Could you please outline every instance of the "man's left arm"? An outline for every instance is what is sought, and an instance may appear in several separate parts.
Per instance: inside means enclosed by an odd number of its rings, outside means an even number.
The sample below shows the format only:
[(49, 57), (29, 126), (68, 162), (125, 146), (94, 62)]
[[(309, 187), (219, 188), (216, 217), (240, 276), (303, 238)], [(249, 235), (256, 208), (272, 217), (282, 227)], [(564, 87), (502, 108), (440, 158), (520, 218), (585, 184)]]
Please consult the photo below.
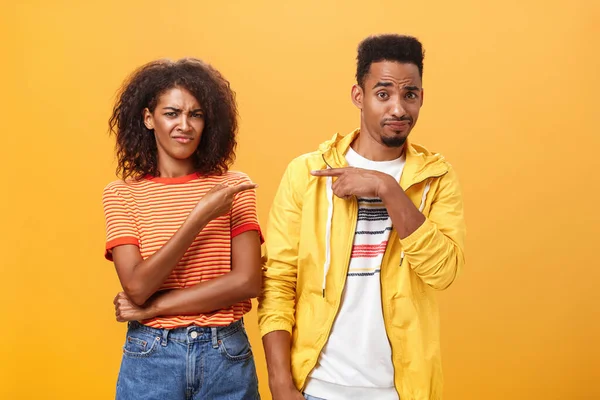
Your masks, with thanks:
[(380, 192), (380, 196), (385, 204), (393, 224), (399, 235), (404, 254), (404, 260), (425, 283), (436, 290), (442, 290), (447, 288), (459, 274), (464, 265), (464, 248), (466, 232), (464, 219), (462, 195), (456, 174), (451, 167), (447, 174), (439, 178), (440, 184), (434, 195), (427, 218), (423, 215), (411, 201), (394, 179), (386, 181)]
[(332, 187), (334, 194), (341, 198), (347, 199), (352, 196), (361, 197), (380, 197), (384, 203), (399, 235), (404, 255), (404, 260), (425, 283), (436, 290), (446, 289), (455, 279), (464, 265), (464, 247), (466, 232), (464, 220), (462, 196), (456, 174), (451, 167), (445, 175), (441, 177), (439, 186), (435, 192), (428, 215), (424, 216), (405, 193), (394, 178), (387, 174), (375, 171), (349, 167), (311, 171), (312, 175), (323, 177), (336, 177)]

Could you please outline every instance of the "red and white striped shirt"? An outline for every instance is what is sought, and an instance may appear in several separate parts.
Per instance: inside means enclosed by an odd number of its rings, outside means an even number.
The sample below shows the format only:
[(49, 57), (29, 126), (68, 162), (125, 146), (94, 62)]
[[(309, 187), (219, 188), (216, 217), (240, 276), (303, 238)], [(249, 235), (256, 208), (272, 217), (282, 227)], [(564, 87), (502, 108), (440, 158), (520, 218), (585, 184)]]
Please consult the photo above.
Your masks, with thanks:
[[(194, 174), (176, 178), (149, 177), (136, 181), (115, 181), (106, 186), (103, 195), (103, 202), (107, 232), (105, 257), (112, 262), (112, 249), (119, 245), (130, 244), (138, 246), (142, 257), (146, 259), (160, 249), (175, 233), (201, 198), (214, 186), (218, 184), (236, 185), (242, 183), (251, 183), (250, 177), (242, 173), (230, 171), (222, 175), (205, 177)], [(233, 237), (250, 230), (260, 231), (256, 209), (256, 195), (253, 189), (237, 194), (230, 212), (209, 222), (207, 226), (200, 232), (159, 290), (183, 289), (225, 274), (231, 271), (231, 241)], [(208, 314), (168, 317), (159, 317), (144, 321), (144, 324), (152, 327), (170, 329), (192, 325), (205, 326), (225, 326), (242, 318), (252, 307), (250, 299)]]

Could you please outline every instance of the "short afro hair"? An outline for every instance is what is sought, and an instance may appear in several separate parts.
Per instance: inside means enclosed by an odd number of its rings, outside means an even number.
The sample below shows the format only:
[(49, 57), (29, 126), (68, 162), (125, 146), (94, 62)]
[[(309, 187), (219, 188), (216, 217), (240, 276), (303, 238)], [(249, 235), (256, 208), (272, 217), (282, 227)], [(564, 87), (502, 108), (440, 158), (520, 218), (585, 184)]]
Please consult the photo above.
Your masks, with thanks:
[(417, 65), (421, 79), (423, 75), (423, 67), (424, 51), (421, 44), (415, 37), (395, 34), (386, 34), (382, 35), (371, 36), (363, 40), (358, 47), (356, 78), (358, 83), (362, 88), (366, 76), (369, 72), (372, 63), (383, 61), (394, 61), (402, 63), (408, 63)]

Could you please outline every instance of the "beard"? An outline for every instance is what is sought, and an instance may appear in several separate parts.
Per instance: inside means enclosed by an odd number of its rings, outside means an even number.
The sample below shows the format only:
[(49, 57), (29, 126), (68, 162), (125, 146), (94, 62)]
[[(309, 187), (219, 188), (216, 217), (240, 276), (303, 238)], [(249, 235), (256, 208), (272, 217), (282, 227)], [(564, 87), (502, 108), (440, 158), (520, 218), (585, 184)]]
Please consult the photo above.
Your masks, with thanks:
[[(387, 118), (381, 121), (380, 124), (382, 130), (381, 133), (381, 140), (384, 145), (390, 148), (395, 148), (402, 147), (405, 143), (412, 127), (413, 120), (410, 116), (404, 116), (400, 118)], [(391, 136), (387, 136), (382, 132), (387, 122), (391, 122), (393, 121), (405, 121), (411, 124), (406, 131), (405, 135), (401, 135), (399, 131), (394, 132), (397, 134)]]
[(381, 138), (383, 144), (388, 147), (393, 148), (395, 148), (402, 147), (405, 143), (408, 137), (404, 136), (395, 136), (391, 137), (383, 136)]

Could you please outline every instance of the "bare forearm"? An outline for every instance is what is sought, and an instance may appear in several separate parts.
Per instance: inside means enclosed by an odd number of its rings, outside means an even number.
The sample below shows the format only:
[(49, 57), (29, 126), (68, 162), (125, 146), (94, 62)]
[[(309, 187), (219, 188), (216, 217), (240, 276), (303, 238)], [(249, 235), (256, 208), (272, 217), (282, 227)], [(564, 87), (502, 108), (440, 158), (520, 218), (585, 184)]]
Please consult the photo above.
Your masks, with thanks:
[(190, 315), (209, 312), (228, 307), (241, 301), (258, 296), (260, 289), (260, 275), (250, 276), (230, 272), (220, 277), (199, 283), (186, 289), (174, 290), (158, 294), (155, 298), (151, 299), (149, 306), (153, 313), (152, 317), (158, 316), (175, 315)]
[(416, 208), (412, 202), (404, 192), (402, 188), (395, 181), (386, 185), (381, 197), (385, 205), (394, 226), (401, 240), (409, 236), (419, 228), (425, 221), (425, 216)]
[(203, 210), (199, 208), (193, 210), (183, 224), (171, 238), (153, 255), (137, 264), (132, 270), (130, 276), (125, 280), (130, 283), (123, 289), (135, 303), (140, 305), (146, 302), (150, 296), (156, 292), (168, 277), (174, 268), (183, 256), (201, 230), (207, 225), (210, 219), (200, 214)]
[(291, 335), (286, 331), (277, 330), (266, 334), (263, 338), (263, 344), (266, 358), (269, 377), (269, 384), (272, 391), (278, 387), (294, 387), (291, 370)]
[(148, 308), (155, 311), (155, 316), (170, 315), (184, 315), (205, 313), (225, 308), (244, 300), (258, 296), (261, 289), (262, 278), (260, 246), (260, 236), (257, 231), (251, 230), (235, 236), (231, 243), (231, 271), (214, 279), (199, 283), (188, 288), (166, 292), (156, 296), (152, 299)]

